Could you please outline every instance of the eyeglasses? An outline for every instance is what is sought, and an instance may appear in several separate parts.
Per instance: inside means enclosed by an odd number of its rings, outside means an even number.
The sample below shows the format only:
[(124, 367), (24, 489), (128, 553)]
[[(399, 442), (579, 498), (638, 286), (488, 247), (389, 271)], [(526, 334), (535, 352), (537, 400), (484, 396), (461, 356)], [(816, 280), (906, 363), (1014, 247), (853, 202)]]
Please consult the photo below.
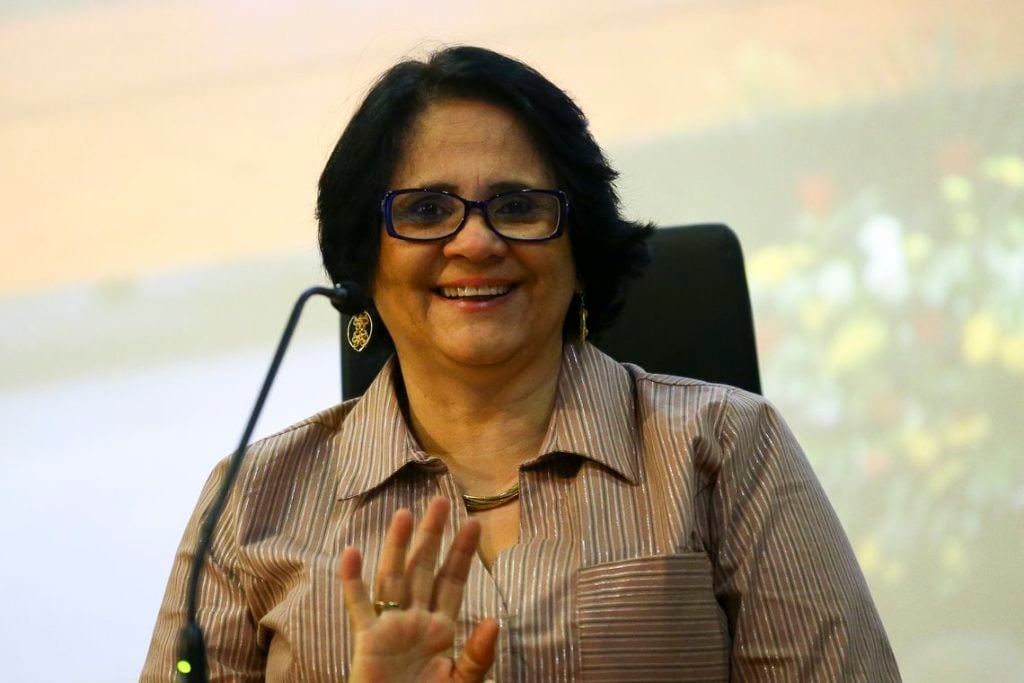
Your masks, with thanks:
[(433, 241), (448, 238), (459, 232), (465, 225), (470, 211), (475, 208), (480, 210), (488, 227), (501, 237), (511, 241), (537, 242), (557, 238), (563, 233), (569, 208), (568, 196), (561, 190), (524, 189), (500, 193), (481, 201), (468, 200), (445, 190), (400, 189), (387, 191), (382, 198), (381, 207), (387, 232), (392, 237), (412, 241)]

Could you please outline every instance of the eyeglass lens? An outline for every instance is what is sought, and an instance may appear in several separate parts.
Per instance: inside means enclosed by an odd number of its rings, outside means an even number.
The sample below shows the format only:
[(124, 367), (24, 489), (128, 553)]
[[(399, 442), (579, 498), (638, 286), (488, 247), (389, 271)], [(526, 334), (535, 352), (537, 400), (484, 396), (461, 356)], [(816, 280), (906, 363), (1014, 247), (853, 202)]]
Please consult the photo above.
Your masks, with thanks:
[[(514, 192), (490, 198), (486, 204), (486, 217), (492, 227), (502, 236), (514, 239), (544, 239), (554, 234), (558, 227), (560, 215), (560, 202), (558, 196), (537, 192)], [(456, 231), (463, 222), (466, 206), (457, 196), (425, 191), (395, 194), (392, 198), (391, 216), (393, 228), (398, 235), (414, 239), (435, 239), (447, 236)]]

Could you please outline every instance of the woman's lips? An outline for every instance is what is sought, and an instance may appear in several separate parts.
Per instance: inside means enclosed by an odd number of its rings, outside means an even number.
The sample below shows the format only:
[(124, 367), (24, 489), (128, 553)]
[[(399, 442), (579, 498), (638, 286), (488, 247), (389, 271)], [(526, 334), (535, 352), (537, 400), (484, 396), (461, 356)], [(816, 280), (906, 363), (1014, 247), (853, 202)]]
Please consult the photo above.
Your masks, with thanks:
[(435, 294), (447, 301), (465, 306), (483, 305), (504, 300), (507, 296), (517, 288), (517, 284), (509, 283), (496, 284), (453, 286), (438, 287), (434, 290)]
[(444, 287), (439, 288), (441, 295), (449, 299), (476, 298), (486, 297), (490, 298), (504, 295), (513, 289), (511, 284), (502, 284), (500, 285), (470, 286)]

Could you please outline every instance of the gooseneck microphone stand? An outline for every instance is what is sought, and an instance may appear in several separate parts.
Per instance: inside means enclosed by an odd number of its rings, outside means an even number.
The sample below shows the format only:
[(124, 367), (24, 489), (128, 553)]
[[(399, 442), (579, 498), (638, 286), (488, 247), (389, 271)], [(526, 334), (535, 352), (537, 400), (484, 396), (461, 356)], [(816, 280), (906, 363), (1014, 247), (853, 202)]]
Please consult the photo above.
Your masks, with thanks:
[(175, 666), (180, 679), (188, 683), (207, 683), (208, 675), (205, 646), (202, 632), (196, 618), (199, 580), (212, 542), (214, 530), (226, 504), (231, 488), (240, 468), (248, 443), (306, 302), (313, 296), (320, 295), (327, 297), (339, 312), (351, 315), (368, 307), (368, 299), (356, 283), (345, 282), (332, 288), (313, 287), (306, 290), (298, 297), (283, 333), (237, 449), (230, 458), (227, 471), (212, 505), (206, 514), (201, 527), (187, 587), (187, 614), (186, 623), (180, 634), (178, 657)]

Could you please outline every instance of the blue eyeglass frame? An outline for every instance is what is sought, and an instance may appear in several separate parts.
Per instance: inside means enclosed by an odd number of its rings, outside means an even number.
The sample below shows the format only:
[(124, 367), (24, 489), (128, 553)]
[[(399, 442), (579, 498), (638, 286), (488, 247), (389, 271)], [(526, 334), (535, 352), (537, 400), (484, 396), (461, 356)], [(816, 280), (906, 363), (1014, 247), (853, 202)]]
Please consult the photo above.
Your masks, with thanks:
[[(484, 200), (468, 200), (450, 191), (421, 188), (407, 188), (386, 191), (381, 199), (381, 208), (387, 233), (393, 238), (414, 242), (432, 242), (446, 240), (458, 234), (466, 224), (472, 209), (479, 209), (485, 223), (490, 230), (503, 239), (508, 241), (537, 243), (556, 239), (565, 233), (566, 220), (569, 214), (570, 206), (568, 195), (563, 190), (532, 189), (526, 188), (498, 193)], [(393, 223), (393, 198), (399, 195), (415, 193), (422, 192), (444, 195), (460, 201), (464, 204), (464, 214), (460, 223), (453, 231), (443, 236), (427, 238), (418, 238), (401, 235), (395, 231)], [(505, 236), (492, 225), (488, 215), (487, 206), (494, 200), (515, 194), (541, 194), (558, 197), (560, 210), (558, 223), (552, 235), (540, 238), (521, 238)]]

